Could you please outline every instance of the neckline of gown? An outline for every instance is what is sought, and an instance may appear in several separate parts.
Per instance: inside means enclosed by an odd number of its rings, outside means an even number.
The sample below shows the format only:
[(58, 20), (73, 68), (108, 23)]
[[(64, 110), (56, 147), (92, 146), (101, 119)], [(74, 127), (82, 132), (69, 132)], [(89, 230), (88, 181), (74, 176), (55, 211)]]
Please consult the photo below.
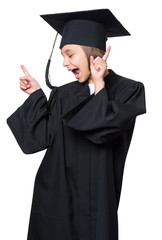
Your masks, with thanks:
[[(90, 95), (90, 91), (88, 83), (88, 80), (85, 80), (87, 81), (80, 83), (79, 81), (75, 82), (81, 87), (81, 89), (77, 95), (82, 96), (86, 96), (90, 97), (94, 96), (94, 93)], [(110, 74), (107, 74), (104, 78), (105, 84), (105, 86), (107, 82), (110, 78), (111, 80), (111, 78), (114, 73), (115, 72), (111, 69), (108, 69), (109, 73)]]

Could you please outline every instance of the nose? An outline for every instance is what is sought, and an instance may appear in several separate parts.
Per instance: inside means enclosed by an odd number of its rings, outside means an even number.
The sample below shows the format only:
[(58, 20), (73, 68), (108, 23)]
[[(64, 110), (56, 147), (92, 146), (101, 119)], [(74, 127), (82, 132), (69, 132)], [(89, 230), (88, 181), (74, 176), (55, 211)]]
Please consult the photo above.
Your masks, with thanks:
[(65, 57), (63, 62), (63, 66), (66, 67), (69, 65), (69, 60)]

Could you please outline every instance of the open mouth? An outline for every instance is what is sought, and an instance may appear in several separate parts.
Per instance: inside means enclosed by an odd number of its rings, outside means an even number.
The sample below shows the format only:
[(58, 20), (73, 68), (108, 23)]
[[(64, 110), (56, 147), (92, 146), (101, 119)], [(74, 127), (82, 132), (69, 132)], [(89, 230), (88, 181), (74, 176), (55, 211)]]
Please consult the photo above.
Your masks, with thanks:
[(77, 69), (73, 69), (72, 71), (77, 79), (79, 78), (80, 72), (79, 68), (75, 68)]

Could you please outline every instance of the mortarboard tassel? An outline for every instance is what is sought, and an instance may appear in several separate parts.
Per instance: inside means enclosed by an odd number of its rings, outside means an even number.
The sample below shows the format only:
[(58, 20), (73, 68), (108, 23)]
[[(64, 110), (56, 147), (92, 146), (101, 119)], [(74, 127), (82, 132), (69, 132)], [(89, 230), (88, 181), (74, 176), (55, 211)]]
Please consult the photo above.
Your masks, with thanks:
[(58, 33), (57, 31), (55, 38), (51, 53), (50, 57), (47, 63), (45, 74), (46, 85), (51, 89), (55, 88), (55, 87), (51, 85), (49, 78), (50, 78), (49, 71), (51, 61), (53, 50), (55, 46), (56, 41), (58, 34)]

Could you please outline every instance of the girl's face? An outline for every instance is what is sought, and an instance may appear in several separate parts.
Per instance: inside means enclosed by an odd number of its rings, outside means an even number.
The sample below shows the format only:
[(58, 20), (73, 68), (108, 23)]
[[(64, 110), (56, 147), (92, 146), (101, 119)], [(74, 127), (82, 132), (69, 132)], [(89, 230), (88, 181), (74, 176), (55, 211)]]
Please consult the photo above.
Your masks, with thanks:
[(81, 47), (82, 46), (69, 44), (70, 45), (64, 45), (61, 50), (61, 54), (62, 54), (64, 58), (63, 65), (65, 68), (66, 66), (69, 71), (72, 71), (76, 78), (79, 82), (83, 82), (87, 80), (90, 76), (90, 72), (87, 58), (85, 53)]

